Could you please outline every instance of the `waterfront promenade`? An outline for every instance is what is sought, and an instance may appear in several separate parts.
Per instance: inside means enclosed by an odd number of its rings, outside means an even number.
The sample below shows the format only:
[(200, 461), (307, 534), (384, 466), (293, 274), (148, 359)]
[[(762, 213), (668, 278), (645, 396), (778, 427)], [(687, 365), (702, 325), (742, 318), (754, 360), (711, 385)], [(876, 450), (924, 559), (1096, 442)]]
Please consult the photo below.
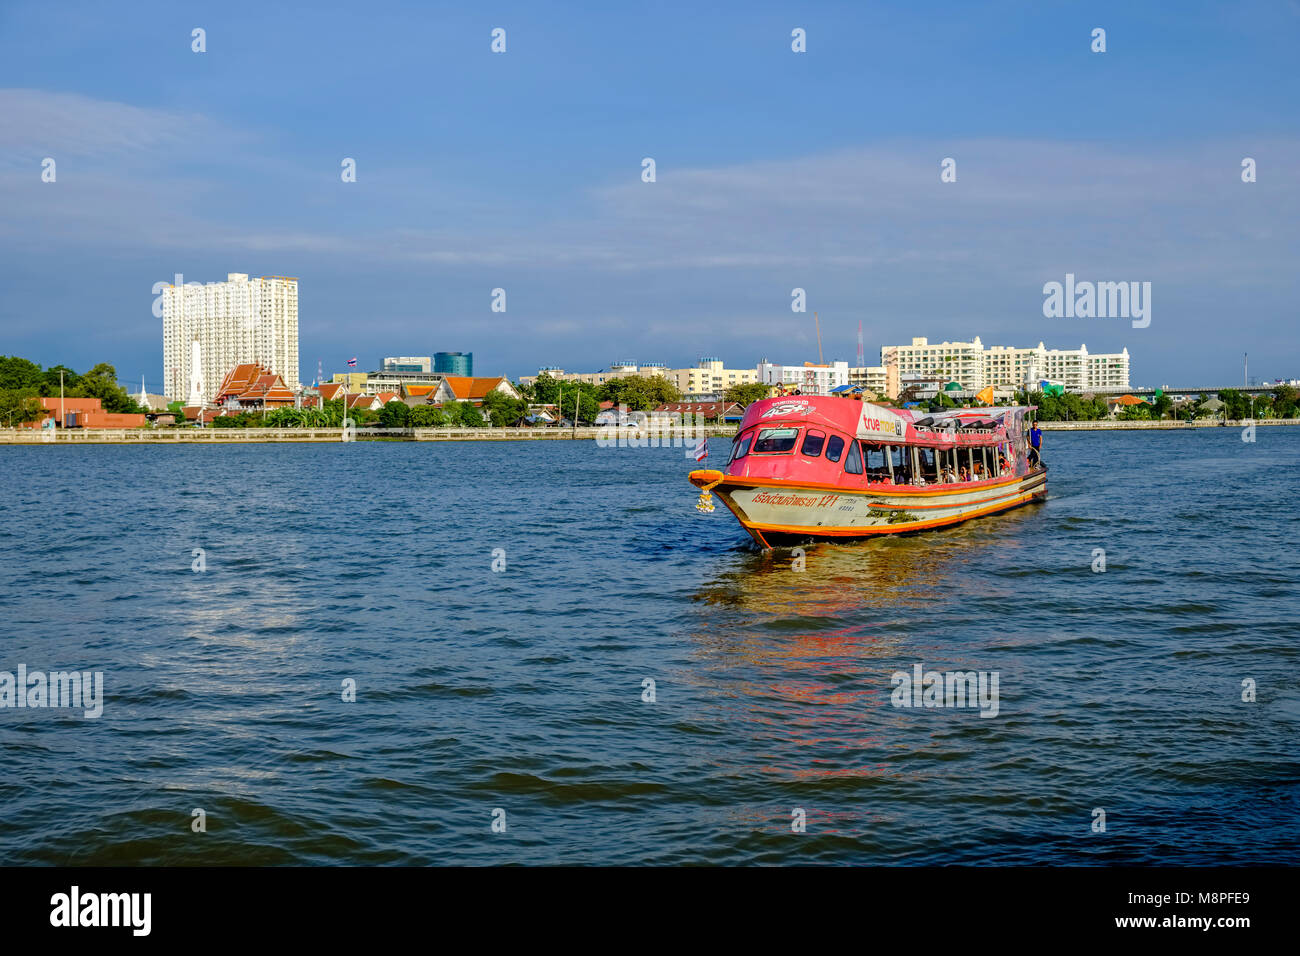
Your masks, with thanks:
[[(186, 443), (217, 444), (338, 442), (344, 439), (341, 428), (210, 428), (106, 429), (67, 429), (49, 433), (34, 429), (0, 429), (0, 444), (167, 444)], [(728, 437), (734, 434), (735, 426), (727, 425), (655, 429), (600, 427), (563, 428), (549, 427), (519, 428), (441, 428), (415, 429), (361, 428), (352, 430), (353, 439), (359, 441), (493, 441), (594, 440), (601, 436), (651, 441), (657, 440), (662, 444), (701, 437)]]

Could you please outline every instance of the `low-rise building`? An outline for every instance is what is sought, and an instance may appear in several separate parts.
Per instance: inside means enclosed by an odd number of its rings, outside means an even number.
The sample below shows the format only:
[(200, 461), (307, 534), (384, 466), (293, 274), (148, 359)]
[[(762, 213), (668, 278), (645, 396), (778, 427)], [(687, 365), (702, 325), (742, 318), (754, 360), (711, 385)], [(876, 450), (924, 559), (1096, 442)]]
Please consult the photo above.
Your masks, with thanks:
[(683, 401), (661, 404), (650, 413), (650, 419), (694, 421), (739, 421), (744, 412), (744, 407), (738, 403), (722, 401), (700, 402)]
[(806, 362), (801, 366), (777, 365), (764, 360), (758, 364), (758, 380), (765, 384), (782, 386), (788, 393), (796, 391), (801, 394), (828, 395), (833, 388), (848, 384), (848, 362), (842, 361), (821, 364)]
[(523, 398), (506, 377), (477, 377), (445, 376), (435, 383), (410, 383), (403, 385), (399, 399), (409, 405), (439, 405), (455, 401), (468, 401), (479, 407), (488, 395), (495, 392), (517, 399)]
[(476, 377), (446, 376), (443, 381), (456, 401), (469, 401), (479, 406), (489, 394), (496, 392), (514, 399), (522, 399), (521, 395), (506, 377)]
[(101, 398), (62, 398), (55, 396), (39, 398), (45, 414), (42, 418), (25, 426), (36, 428), (47, 427), (46, 422), (52, 422), (54, 427), (69, 428), (131, 428), (144, 427), (148, 424), (146, 415), (137, 413), (114, 413), (103, 411)]
[(347, 372), (343, 373), (334, 373), (331, 384), (340, 384), (345, 385), (348, 392), (353, 393), (363, 393), (377, 391), (373, 389), (368, 389), (367, 385), (369, 377), (368, 373), (360, 372)]
[(532, 385), (543, 373), (558, 381), (576, 381), (598, 386), (614, 378), (640, 377), (663, 377), (675, 386), (684, 396), (720, 395), (733, 385), (759, 382), (758, 370), (751, 368), (727, 368), (721, 358), (704, 357), (694, 366), (686, 368), (669, 368), (660, 362), (636, 363), (625, 361), (613, 362), (607, 369), (586, 373), (571, 373), (557, 367), (539, 368), (537, 375), (520, 377), (521, 384)]

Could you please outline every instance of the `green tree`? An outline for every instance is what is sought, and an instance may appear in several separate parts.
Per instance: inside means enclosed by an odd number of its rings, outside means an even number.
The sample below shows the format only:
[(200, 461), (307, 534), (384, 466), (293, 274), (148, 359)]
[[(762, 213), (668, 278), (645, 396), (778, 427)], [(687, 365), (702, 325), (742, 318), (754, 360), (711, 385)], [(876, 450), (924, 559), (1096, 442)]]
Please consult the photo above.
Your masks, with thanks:
[[(597, 415), (601, 414), (601, 399), (597, 398), (597, 391), (593, 388), (585, 388), (578, 391), (577, 404), (577, 418), (578, 424), (584, 423), (591, 424)], [(568, 404), (569, 412), (569, 419), (573, 420), (573, 406)]]
[(79, 397), (96, 398), (100, 399), (104, 411), (112, 413), (143, 413), (144, 411), (118, 382), (115, 368), (107, 363), (99, 363), (82, 376), (72, 390), (68, 391), (65, 381), (65, 394), (74, 394)]
[(601, 387), (601, 397), (618, 405), (624, 405), (631, 411), (645, 411), (652, 410), (661, 404), (681, 401), (681, 392), (662, 375), (650, 377), (634, 376), (610, 378)]
[(1227, 418), (1239, 420), (1251, 417), (1251, 403), (1250, 396), (1236, 389), (1223, 389), (1218, 394), (1219, 399), (1226, 405), (1224, 410)]
[(404, 402), (394, 399), (386, 403), (378, 412), (378, 423), (382, 426), (388, 428), (406, 428), (411, 410)]
[(40, 366), (26, 359), (15, 356), (0, 356), (0, 389), (11, 390), (30, 390), (35, 395), (43, 380), (43, 374)]
[(37, 396), (35, 386), (25, 388), (0, 388), (0, 421), (7, 427), (35, 421), (44, 416), (44, 410)]
[(411, 408), (408, 418), (408, 426), (414, 428), (420, 428), (439, 427), (445, 425), (447, 418), (440, 407), (429, 405), (420, 405)]
[(474, 427), (472, 428), (484, 427), (484, 421), (482, 416), (472, 403), (467, 401), (447, 402), (442, 408), (449, 427), (461, 428)]
[(71, 390), (79, 388), (81, 380), (81, 376), (73, 370), (58, 364), (47, 369), (42, 373), (40, 386), (38, 386), (40, 395), (45, 397), (58, 396), (60, 389), (60, 373), (62, 372), (62, 384), (66, 395), (74, 394)]
[(731, 386), (724, 392), (724, 400), (729, 403), (733, 402), (745, 406), (767, 397), (769, 390), (769, 386), (762, 383), (744, 383)]
[(514, 398), (497, 391), (492, 391), (486, 396), (483, 403), (484, 409), (487, 413), (493, 426), (498, 427), (512, 427), (521, 424), (527, 413), (527, 405), (523, 400)]
[(561, 382), (543, 371), (537, 378), (534, 384), (529, 387), (530, 394), (524, 395), (526, 399), (538, 404), (558, 404)]
[(1281, 418), (1291, 418), (1300, 417), (1300, 406), (1298, 402), (1296, 388), (1283, 384), (1274, 388), (1272, 404), (1275, 416)]

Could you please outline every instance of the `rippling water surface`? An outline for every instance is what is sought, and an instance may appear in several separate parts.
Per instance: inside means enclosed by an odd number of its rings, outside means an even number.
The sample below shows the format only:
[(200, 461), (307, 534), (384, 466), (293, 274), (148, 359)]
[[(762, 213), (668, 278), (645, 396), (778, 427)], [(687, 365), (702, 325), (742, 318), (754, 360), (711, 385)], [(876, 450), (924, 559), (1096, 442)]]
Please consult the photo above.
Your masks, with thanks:
[[(1046, 503), (928, 535), (807, 548), (806, 572), (791, 571), (791, 551), (757, 552), (728, 512), (697, 516), (681, 449), (598, 449), (593, 442), (0, 448), (0, 603), (4, 632), (0, 668), (103, 670), (106, 702), (100, 720), (58, 710), (0, 709), (0, 863), (99, 864), (465, 863), (1294, 863), (1300, 846), (1300, 626), (1296, 549), (1300, 429), (1262, 427), (1250, 445), (1236, 431), (1047, 434), (1051, 497)], [(891, 706), (891, 674), (922, 663), (926, 670), (997, 671), (1000, 713)], [(207, 834), (191, 833), (192, 809), (207, 811)], [(1244, 678), (1258, 682), (1258, 701), (1241, 701)], [(806, 811), (807, 832), (791, 832), (794, 808)], [(1095, 807), (1106, 810), (1106, 833), (1091, 832)], [(506, 833), (491, 832), (494, 809), (505, 810)], [(345, 679), (356, 680), (356, 703), (340, 699)], [(1092, 571), (1095, 548), (1105, 549), (1106, 572)], [(192, 571), (193, 549), (204, 549), (206, 571)], [(644, 679), (654, 679), (655, 702), (642, 702)]]

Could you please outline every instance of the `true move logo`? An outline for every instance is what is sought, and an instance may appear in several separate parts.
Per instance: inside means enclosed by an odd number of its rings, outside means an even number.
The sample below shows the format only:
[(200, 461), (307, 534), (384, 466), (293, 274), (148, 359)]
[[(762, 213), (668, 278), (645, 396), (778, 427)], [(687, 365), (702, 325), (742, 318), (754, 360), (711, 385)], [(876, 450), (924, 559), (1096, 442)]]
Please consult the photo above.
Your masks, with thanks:
[(51, 898), (50, 925), (56, 927), (131, 927), (135, 936), (148, 936), (151, 931), (151, 893), (82, 893), (77, 885), (73, 885), (68, 893), (56, 893)]

